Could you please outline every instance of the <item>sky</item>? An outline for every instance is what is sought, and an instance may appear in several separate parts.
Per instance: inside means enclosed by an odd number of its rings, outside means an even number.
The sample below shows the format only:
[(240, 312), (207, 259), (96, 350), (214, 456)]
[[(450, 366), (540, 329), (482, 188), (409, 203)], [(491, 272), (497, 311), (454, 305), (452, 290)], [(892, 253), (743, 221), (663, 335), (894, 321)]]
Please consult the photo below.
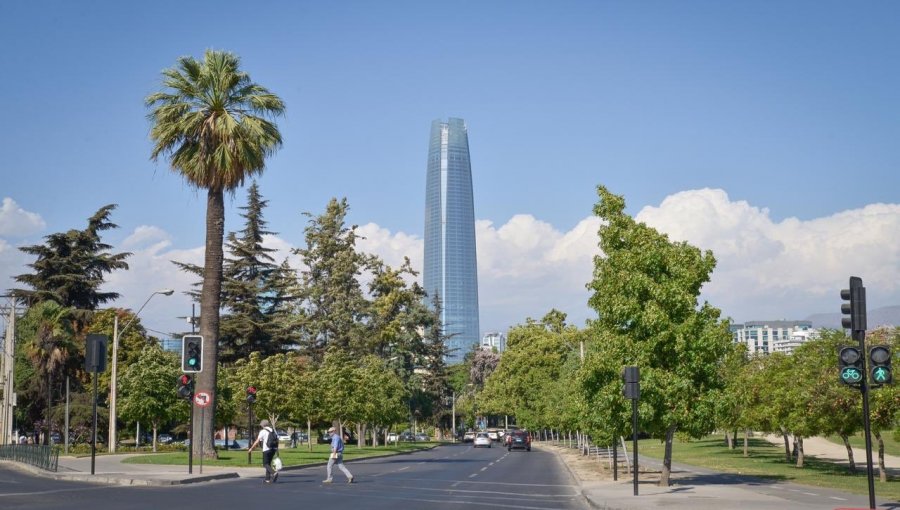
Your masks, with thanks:
[[(600, 184), (625, 198), (628, 213), (671, 237), (713, 252), (718, 264), (701, 296), (733, 321), (799, 319), (840, 310), (839, 291), (852, 275), (864, 278), (869, 309), (900, 304), (900, 4), (895, 2), (519, 1), (350, 1), (82, 2), (40, 0), (6, 3), (0, 12), (0, 104), (3, 114), (0, 124), (0, 289), (19, 287), (11, 277), (28, 272), (31, 259), (18, 248), (42, 242), (45, 235), (85, 227), (87, 218), (106, 204), (118, 204), (110, 219), (119, 226), (102, 237), (116, 251), (132, 252), (129, 270), (110, 274), (102, 290), (121, 293), (114, 305), (141, 311), (141, 323), (154, 332), (185, 331), (192, 277), (176, 270), (171, 260), (203, 264), (206, 195), (190, 187), (164, 160), (152, 162), (145, 97), (161, 89), (161, 72), (186, 55), (200, 59), (206, 49), (227, 50), (240, 56), (243, 71), (286, 101), (286, 115), (277, 121), (285, 142), (258, 180), (271, 235), (265, 243), (296, 264), (290, 249), (304, 246), (305, 213), (320, 215), (331, 198), (348, 198), (348, 223), (360, 226), (360, 249), (396, 266), (408, 255), (416, 269), (422, 268), (427, 145), (431, 120), (458, 117), (467, 121), (473, 174), (481, 330), (500, 331), (558, 308), (577, 326), (597, 316), (587, 305), (599, 224), (592, 211)], [(245, 188), (226, 198), (226, 232), (241, 229)], [(152, 293), (166, 287), (177, 291), (171, 298)]]

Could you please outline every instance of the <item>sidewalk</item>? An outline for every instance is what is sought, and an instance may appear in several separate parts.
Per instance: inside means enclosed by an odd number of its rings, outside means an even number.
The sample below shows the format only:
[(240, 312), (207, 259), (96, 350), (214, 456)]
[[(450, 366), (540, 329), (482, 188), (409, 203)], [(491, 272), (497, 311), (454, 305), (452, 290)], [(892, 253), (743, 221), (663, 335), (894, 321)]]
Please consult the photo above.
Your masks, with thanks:
[(597, 461), (580, 455), (578, 451), (543, 443), (534, 443), (533, 447), (554, 452), (577, 481), (581, 493), (592, 508), (607, 510), (655, 510), (661, 508), (691, 510), (718, 510), (729, 509), (752, 510), (816, 510), (849, 507), (868, 508), (867, 497), (863, 495), (848, 495), (829, 490), (786, 483), (773, 483), (746, 476), (720, 473), (696, 467), (673, 463), (669, 487), (658, 487), (660, 461), (639, 456), (640, 469), (638, 488), (638, 496), (634, 494), (633, 475), (620, 468), (618, 481), (613, 481), (609, 473), (600, 469)]
[(7, 462), (3, 464), (31, 472), (35, 474), (53, 479), (119, 485), (132, 485), (159, 486), (178, 485), (233, 478), (264, 478), (264, 472), (259, 455), (255, 456), (256, 463), (247, 467), (225, 467), (204, 465), (201, 472), (199, 461), (195, 458), (190, 475), (186, 466), (123, 463), (123, 461), (136, 454), (96, 455), (94, 463), (94, 474), (91, 474), (91, 457), (59, 456), (58, 472), (51, 472), (17, 462)]
[[(849, 465), (848, 453), (845, 446), (820, 437), (803, 438), (804, 455), (815, 457), (819, 459), (844, 465)], [(893, 470), (900, 470), (900, 457), (884, 454), (884, 460), (886, 471), (891, 474)], [(866, 469), (866, 450), (859, 448), (853, 448), (854, 460), (858, 468)], [(770, 442), (783, 448), (784, 444), (783, 436), (778, 435), (767, 435), (763, 437)], [(873, 466), (877, 474), (878, 468), (878, 460), (877, 443), (873, 436), (872, 440), (873, 446)], [(736, 448), (741, 448), (742, 444), (739, 438)], [(792, 445), (793, 436), (788, 436)]]

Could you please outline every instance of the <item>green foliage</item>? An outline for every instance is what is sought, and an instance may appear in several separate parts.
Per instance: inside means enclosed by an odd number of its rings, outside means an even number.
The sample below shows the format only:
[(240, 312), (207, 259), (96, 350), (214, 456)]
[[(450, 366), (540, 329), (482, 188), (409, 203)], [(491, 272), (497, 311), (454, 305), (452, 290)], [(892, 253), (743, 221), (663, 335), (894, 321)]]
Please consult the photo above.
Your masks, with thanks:
[(176, 390), (176, 381), (180, 373), (179, 358), (173, 353), (163, 351), (157, 344), (149, 344), (144, 347), (137, 360), (125, 369), (119, 383), (121, 393), (120, 400), (120, 416), (128, 421), (152, 425), (153, 429), (158, 429), (161, 425), (171, 421), (186, 421), (189, 413), (189, 404), (178, 397)]

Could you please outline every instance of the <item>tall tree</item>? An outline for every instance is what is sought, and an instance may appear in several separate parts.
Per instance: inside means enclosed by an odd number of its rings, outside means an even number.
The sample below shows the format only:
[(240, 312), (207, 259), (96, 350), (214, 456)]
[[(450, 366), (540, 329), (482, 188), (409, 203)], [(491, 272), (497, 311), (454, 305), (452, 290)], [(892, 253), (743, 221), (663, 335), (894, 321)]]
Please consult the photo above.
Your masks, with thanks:
[[(30, 308), (23, 319), (21, 330), (27, 356), (34, 368), (37, 379), (32, 388), (42, 390), (45, 403), (44, 423), (45, 427), (44, 444), (49, 444), (48, 439), (49, 433), (52, 429), (52, 417), (51, 412), (53, 401), (54, 380), (59, 381), (69, 358), (69, 354), (75, 350), (74, 332), (72, 325), (72, 310), (53, 301), (43, 301)], [(38, 393), (31, 396), (38, 397)]]
[(46, 235), (44, 244), (20, 247), (21, 251), (36, 256), (36, 260), (29, 265), (35, 272), (16, 276), (15, 280), (32, 288), (17, 289), (13, 292), (31, 304), (47, 300), (52, 300), (64, 307), (72, 308), (79, 328), (87, 323), (90, 313), (102, 304), (118, 298), (120, 294), (113, 292), (103, 292), (99, 290), (106, 274), (118, 269), (129, 269), (125, 261), (131, 253), (109, 253), (111, 246), (101, 241), (101, 233), (118, 226), (109, 221), (109, 216), (116, 206), (111, 204), (101, 208), (88, 219), (87, 226), (81, 230), (74, 230)]
[(180, 372), (179, 361), (176, 354), (164, 351), (156, 343), (144, 346), (135, 362), (126, 369), (120, 383), (122, 387), (122, 399), (121, 416), (127, 420), (149, 424), (152, 429), (152, 448), (155, 453), (157, 446), (157, 435), (159, 427), (163, 424), (176, 419), (186, 419), (188, 415), (188, 404), (181, 399), (172, 388)]
[(346, 199), (337, 200), (333, 198), (329, 202), (324, 213), (317, 217), (304, 213), (310, 218), (305, 230), (306, 248), (295, 249), (294, 253), (300, 255), (306, 268), (301, 274), (302, 310), (300, 318), (303, 337), (301, 347), (318, 361), (323, 360), (326, 349), (331, 346), (361, 350), (364, 340), (364, 324), (368, 306), (358, 278), (369, 265), (371, 257), (356, 251), (357, 225), (345, 226), (345, 218), (349, 207)]
[[(265, 88), (253, 82), (248, 74), (240, 69), (240, 60), (235, 54), (207, 49), (202, 62), (188, 56), (179, 58), (177, 65), (162, 72), (164, 90), (150, 95), (145, 101), (152, 125), (150, 135), (154, 143), (150, 159), (168, 158), (173, 171), (180, 173), (190, 185), (207, 191), (205, 256), (201, 300), (200, 333), (204, 339), (204, 351), (211, 367), (218, 366), (219, 319), (223, 269), (224, 191), (232, 192), (248, 178), (263, 171), (266, 158), (272, 155), (282, 143), (281, 135), (272, 119), (283, 114), (285, 107), (283, 101)], [(195, 421), (193, 437), (207, 437), (207, 444), (202, 447), (199, 441), (191, 443), (195, 454), (205, 451), (209, 456), (215, 456), (212, 433), (215, 413), (215, 396), (211, 413), (203, 413), (204, 419)], [(201, 389), (216, 389), (216, 369), (210, 369), (198, 374), (197, 387)]]
[(667, 236), (625, 215), (625, 200), (599, 185), (594, 213), (604, 222), (598, 233), (603, 256), (595, 256), (594, 277), (587, 287), (593, 292), (588, 304), (599, 314), (595, 324), (601, 334), (617, 340), (608, 345), (622, 345), (627, 356), (621, 362), (641, 367), (642, 401), (654, 410), (641, 424), (653, 435), (666, 441), (661, 486), (668, 486), (671, 467), (671, 448), (676, 429), (696, 438), (711, 431), (715, 425), (715, 395), (721, 384), (717, 369), (732, 340), (727, 323), (719, 320), (720, 311), (706, 303), (698, 308), (698, 298), (702, 285), (709, 280), (716, 263), (711, 251), (704, 252), (684, 242), (671, 242)]
[(278, 339), (274, 337), (269, 310), (273, 308), (273, 300), (278, 298), (271, 286), (273, 274), (279, 269), (271, 254), (277, 250), (263, 246), (263, 236), (274, 234), (266, 229), (263, 211), (268, 202), (261, 197), (257, 183), (253, 182), (249, 188), (246, 206), (241, 207), (245, 212), (240, 215), (245, 219), (244, 228), (239, 233), (229, 232), (226, 245), (229, 256), (224, 262), (222, 306), (228, 311), (222, 318), (219, 346), (221, 350), (220, 357), (224, 363), (248, 356), (252, 352), (261, 352), (265, 357), (281, 350)]

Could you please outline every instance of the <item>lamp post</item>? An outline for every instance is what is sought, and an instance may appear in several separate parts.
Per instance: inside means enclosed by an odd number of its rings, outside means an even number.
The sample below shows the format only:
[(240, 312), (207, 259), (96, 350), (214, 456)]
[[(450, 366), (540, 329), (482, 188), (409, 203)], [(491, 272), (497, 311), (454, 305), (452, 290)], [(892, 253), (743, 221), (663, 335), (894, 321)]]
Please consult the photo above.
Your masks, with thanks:
[(152, 293), (138, 310), (120, 331), (118, 325), (118, 314), (115, 315), (114, 324), (111, 372), (109, 415), (108, 452), (114, 453), (116, 449), (117, 417), (116, 405), (117, 389), (117, 355), (119, 338), (136, 319), (144, 308), (155, 295), (159, 294), (167, 296), (171, 296), (175, 291), (171, 289), (163, 289)]

